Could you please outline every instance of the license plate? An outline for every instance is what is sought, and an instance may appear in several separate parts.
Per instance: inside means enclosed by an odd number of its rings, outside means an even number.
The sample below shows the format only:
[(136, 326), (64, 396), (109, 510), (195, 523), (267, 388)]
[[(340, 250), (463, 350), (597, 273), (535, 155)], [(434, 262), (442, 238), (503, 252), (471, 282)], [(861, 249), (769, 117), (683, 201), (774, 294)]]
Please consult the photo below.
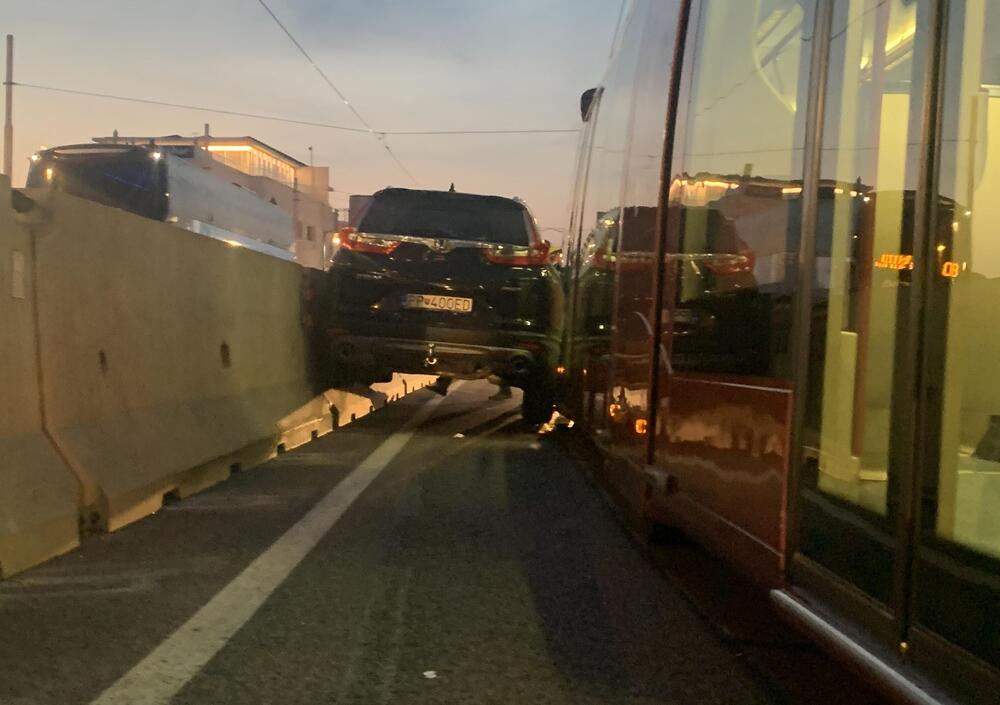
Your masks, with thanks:
[(473, 300), (469, 298), (439, 295), (419, 294), (406, 294), (403, 299), (403, 308), (443, 311), (458, 313), (472, 313)]

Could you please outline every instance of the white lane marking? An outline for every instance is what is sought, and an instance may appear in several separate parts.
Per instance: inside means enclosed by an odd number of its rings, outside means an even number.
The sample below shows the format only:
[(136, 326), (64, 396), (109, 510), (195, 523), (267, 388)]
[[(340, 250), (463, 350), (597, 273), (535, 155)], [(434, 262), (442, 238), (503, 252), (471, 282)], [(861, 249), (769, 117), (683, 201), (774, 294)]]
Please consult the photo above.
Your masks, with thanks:
[(427, 418), (444, 398), (438, 397), (423, 404), (398, 432), (389, 437), (295, 524), (170, 636), (141, 661), (94, 700), (91, 705), (165, 705), (181, 690), (258, 610), (267, 599), (326, 534), (358, 497), (391, 462), (413, 436), (417, 427)]
[(387, 705), (393, 696), (399, 669), (399, 662), (403, 644), (403, 633), (405, 626), (405, 615), (408, 597), (412, 581), (413, 573), (412, 567), (408, 567), (401, 573), (401, 582), (396, 595), (395, 604), (391, 617), (393, 625), (388, 648), (388, 654), (383, 658), (382, 677), (379, 686), (379, 704)]

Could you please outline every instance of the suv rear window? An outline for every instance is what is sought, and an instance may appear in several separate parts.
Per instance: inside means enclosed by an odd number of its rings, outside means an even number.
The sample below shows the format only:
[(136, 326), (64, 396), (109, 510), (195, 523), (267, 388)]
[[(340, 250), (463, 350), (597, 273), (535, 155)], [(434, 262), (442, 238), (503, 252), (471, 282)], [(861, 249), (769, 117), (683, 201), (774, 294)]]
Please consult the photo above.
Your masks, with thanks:
[(476, 241), (515, 245), (530, 245), (529, 217), (525, 208), (516, 202), (504, 198), (440, 192), (393, 191), (377, 194), (358, 227), (361, 232)]

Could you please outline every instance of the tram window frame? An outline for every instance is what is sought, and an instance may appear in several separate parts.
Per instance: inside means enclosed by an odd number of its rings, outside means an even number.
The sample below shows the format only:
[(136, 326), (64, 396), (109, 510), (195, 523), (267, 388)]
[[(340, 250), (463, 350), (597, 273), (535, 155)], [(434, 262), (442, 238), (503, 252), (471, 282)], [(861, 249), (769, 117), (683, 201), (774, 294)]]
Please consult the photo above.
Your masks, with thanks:
[[(857, 594), (857, 610), (875, 618), (881, 632), (903, 634), (908, 537), (901, 529), (914, 464), (906, 449), (914, 447), (913, 378), (917, 355), (915, 313), (918, 309), (917, 282), (907, 262), (918, 263), (923, 226), (919, 218), (931, 148), (924, 108), (931, 79), (933, 0), (897, 4), (904, 24), (912, 13), (913, 31), (906, 37), (911, 47), (904, 132), (890, 133), (889, 162), (882, 163), (883, 134), (878, 126), (887, 119), (883, 102), (863, 104), (881, 118), (874, 123), (842, 89), (878, 80), (882, 98), (895, 94), (884, 80), (870, 74), (881, 64), (871, 52), (878, 36), (896, 49), (871, 10), (881, 8), (888, 14), (895, 5), (871, 2), (864, 11), (845, 0), (831, 0), (826, 74), (823, 79), (822, 132), (815, 137), (818, 159), (817, 181), (809, 184), (816, 206), (811, 284), (809, 340), (800, 342), (799, 363), (803, 370), (797, 403), (804, 409), (801, 425), (797, 428), (794, 549), (799, 557), (836, 575)], [(840, 357), (831, 358), (827, 346), (829, 315), (840, 318), (836, 333), (854, 334), (858, 325), (853, 297), (842, 295), (837, 309), (834, 285), (855, 285), (857, 257), (836, 252), (859, 226), (895, 238), (897, 252), (911, 254), (909, 261), (881, 270), (868, 259), (867, 269), (881, 273), (878, 288), (899, 292), (885, 306), (898, 322), (879, 339), (893, 347), (874, 358), (891, 366), (885, 378), (885, 405), (891, 421), (885, 433), (884, 502), (881, 508), (819, 483), (819, 462), (835, 467), (841, 454), (849, 454), (858, 462), (851, 439), (831, 445), (822, 426), (826, 413), (841, 413), (830, 435), (868, 433), (870, 425), (858, 424), (854, 414), (842, 415), (844, 403), (828, 403), (824, 397), (829, 369), (838, 374)], [(870, 221), (877, 205), (891, 217), (878, 231)], [(830, 281), (822, 282), (818, 256), (826, 248), (830, 253), (830, 268), (821, 273)], [(805, 579), (814, 570), (795, 560), (793, 579)], [(858, 168), (867, 168), (872, 185), (858, 187)], [(874, 26), (856, 27), (858, 36), (851, 38), (844, 30), (862, 19)], [(858, 220), (858, 200), (870, 211)], [(829, 387), (835, 391), (855, 387), (838, 384)], [(869, 132), (854, 129), (859, 119)], [(817, 324), (817, 304), (825, 312)], [(855, 355), (851, 348), (836, 355)], [(862, 52), (860, 69), (855, 52)]]
[(576, 241), (574, 248), (575, 259), (571, 286), (572, 314), (566, 325), (568, 367), (574, 372), (572, 393), (579, 419), (601, 434), (606, 433), (612, 410), (607, 402), (611, 389), (610, 373), (618, 233), (623, 184), (633, 111), (633, 92), (639, 60), (645, 13), (648, 9), (648, 0), (632, 3), (625, 9), (613, 56), (598, 94), (595, 111), (592, 106), (586, 126), (590, 130), (583, 185), (574, 212), (579, 224), (574, 226)]
[(616, 245), (613, 308), (611, 312), (612, 346), (609, 403), (615, 405), (614, 422), (611, 426), (610, 449), (634, 463), (644, 464), (649, 452), (649, 424), (655, 403), (651, 375), (654, 350), (651, 339), (659, 309), (656, 297), (660, 232), (657, 225), (660, 209), (666, 128), (682, 4), (681, 0), (647, 0), (640, 38), (640, 57), (632, 88), (632, 107), (621, 189), (621, 208), (618, 215), (619, 234)]

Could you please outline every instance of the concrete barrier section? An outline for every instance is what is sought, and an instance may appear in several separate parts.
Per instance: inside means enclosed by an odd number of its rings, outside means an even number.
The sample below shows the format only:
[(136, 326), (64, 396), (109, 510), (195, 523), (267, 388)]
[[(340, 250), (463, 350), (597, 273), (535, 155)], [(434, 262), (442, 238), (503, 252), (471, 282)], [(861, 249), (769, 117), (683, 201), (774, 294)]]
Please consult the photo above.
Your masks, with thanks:
[(0, 184), (0, 319), (5, 323), (0, 345), (0, 543), (0, 568), (5, 576), (76, 546), (80, 532), (113, 530), (159, 509), (166, 494), (183, 497), (227, 478), (234, 468), (246, 468), (304, 443), (425, 385), (432, 379), (408, 374), (360, 393), (332, 390), (318, 396), (311, 380), (314, 352), (308, 344), (310, 285), (317, 278), (295, 264), (47, 189), (26, 190), (14, 215), (8, 184)]
[(344, 425), (360, 418), (432, 383), (437, 377), (428, 375), (395, 374), (390, 382), (373, 384), (368, 390), (360, 389), (348, 390), (332, 389), (325, 392), (323, 396), (331, 407), (336, 409), (338, 425)]
[(300, 310), (302, 270), (297, 265), (56, 192), (30, 192), (38, 204), (28, 219), (36, 244), (42, 382), (49, 433), (81, 481), (84, 512), (98, 517), (98, 528), (111, 530), (159, 508), (164, 493), (188, 494), (227, 476), (232, 466), (252, 464), (274, 453), (284, 431), (296, 431), (301, 423), (282, 429), (279, 422), (308, 404), (314, 396), (305, 377), (305, 346)]
[(0, 577), (6, 577), (75, 547), (78, 542), (77, 483), (43, 432), (36, 347), (34, 286), (30, 236), (15, 221), (11, 205), (11, 189), (5, 177), (0, 177)]

